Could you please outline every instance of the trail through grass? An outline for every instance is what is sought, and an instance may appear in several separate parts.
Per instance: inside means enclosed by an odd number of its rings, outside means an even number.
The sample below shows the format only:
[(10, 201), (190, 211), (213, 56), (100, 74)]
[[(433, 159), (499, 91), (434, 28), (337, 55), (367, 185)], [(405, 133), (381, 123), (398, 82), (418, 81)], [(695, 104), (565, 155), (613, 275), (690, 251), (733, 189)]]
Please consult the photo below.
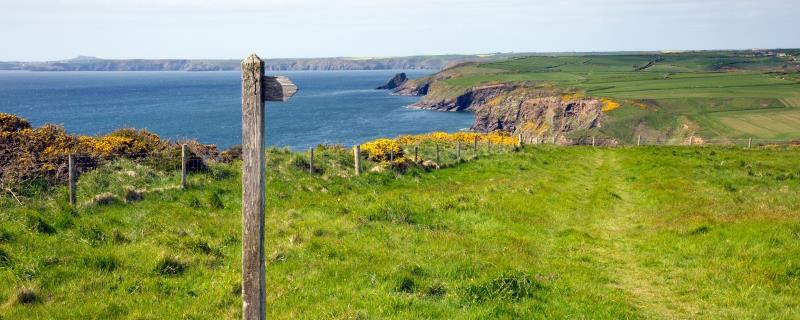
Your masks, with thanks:
[[(800, 316), (800, 177), (799, 149), (759, 150), (714, 147), (566, 148), (544, 146), (491, 156), (429, 172), (411, 170), (402, 175), (370, 173), (354, 179), (342, 177), (339, 165), (321, 164), (319, 173), (310, 176), (292, 153), (269, 153), (267, 232), (267, 316), (274, 319), (385, 319), (430, 318), (466, 319), (597, 318), (794, 318)], [(240, 184), (235, 167), (219, 166), (204, 174), (191, 175), (189, 191), (166, 189), (145, 195), (142, 201), (69, 209), (63, 192), (21, 206), (3, 201), (0, 225), (0, 314), (5, 318), (184, 318), (231, 319), (240, 317)], [(163, 185), (167, 175), (136, 175), (146, 180), (130, 181), (133, 175), (86, 178), (98, 181)]]

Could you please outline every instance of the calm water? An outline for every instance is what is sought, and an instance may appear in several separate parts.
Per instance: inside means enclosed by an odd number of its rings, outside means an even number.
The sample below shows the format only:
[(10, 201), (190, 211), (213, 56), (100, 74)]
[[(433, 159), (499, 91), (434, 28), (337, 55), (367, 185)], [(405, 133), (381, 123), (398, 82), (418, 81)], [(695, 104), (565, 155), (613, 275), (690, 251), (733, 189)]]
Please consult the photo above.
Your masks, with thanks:
[[(121, 127), (145, 128), (165, 137), (176, 139), (191, 138), (225, 147), (241, 143), (241, 89), (239, 72), (72, 72), (58, 73), (0, 72), (0, 112), (16, 114), (26, 118), (35, 125), (54, 123), (63, 125), (69, 132), (94, 135), (107, 133)], [(414, 102), (419, 98), (394, 96), (372, 89), (387, 82), (397, 71), (311, 71), (279, 73), (288, 76), (300, 87), (300, 91), (289, 103), (267, 103), (267, 144), (295, 148), (305, 148), (321, 143), (332, 143), (350, 145), (379, 137), (391, 137), (401, 134), (421, 133), (435, 130), (454, 131), (469, 127), (473, 118), (472, 114), (413, 110), (403, 107)], [(404, 71), (412, 78), (431, 73), (424, 71)]]

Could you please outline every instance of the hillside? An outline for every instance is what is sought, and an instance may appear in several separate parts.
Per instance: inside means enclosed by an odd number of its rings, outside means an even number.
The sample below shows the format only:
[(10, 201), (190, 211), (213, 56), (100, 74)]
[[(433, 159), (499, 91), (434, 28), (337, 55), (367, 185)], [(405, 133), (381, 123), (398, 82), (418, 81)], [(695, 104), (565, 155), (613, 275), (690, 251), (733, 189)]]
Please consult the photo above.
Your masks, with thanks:
[[(460, 319), (510, 318), (798, 318), (800, 313), (800, 172), (797, 166), (800, 148), (750, 149), (714, 147), (570, 148), (547, 145), (526, 147), (517, 152), (482, 154), (478, 159), (433, 171), (410, 168), (401, 175), (388, 171), (353, 177), (348, 174), (350, 150), (318, 147), (318, 170), (309, 175), (304, 155), (276, 149), (267, 151), (267, 311), (269, 319), (390, 319), (435, 318)], [(241, 189), (238, 164), (211, 164), (206, 170), (190, 175), (188, 190), (175, 189), (179, 172), (160, 170), (119, 159), (81, 176), (78, 182), (80, 207), (70, 208), (64, 187), (17, 201), (9, 196), (0, 197), (0, 319), (42, 318), (233, 319), (240, 317), (241, 217)], [(110, 191), (121, 198), (98, 202), (94, 196)], [(138, 191), (132, 196), (123, 194), (126, 185)]]
[[(425, 95), (424, 99), (414, 106), (419, 108), (449, 111), (471, 111), (477, 114), (473, 129), (479, 131), (501, 130), (524, 133), (529, 136), (546, 138), (555, 135), (562, 137), (562, 143), (570, 143), (579, 137), (593, 135), (615, 139), (621, 143), (632, 143), (641, 135), (645, 140), (667, 143), (684, 143), (693, 133), (700, 141), (756, 138), (761, 139), (799, 139), (800, 133), (800, 53), (796, 50), (776, 50), (772, 51), (735, 51), (613, 55), (553, 56), (535, 56), (488, 63), (468, 63), (444, 70), (432, 76), (410, 81), (397, 90), (398, 94)], [(592, 121), (576, 121), (569, 113), (579, 105), (577, 116)]]
[[(511, 53), (499, 53), (486, 55), (440, 55), (400, 57), (356, 58), (341, 57), (321, 58), (264, 59), (265, 69), (270, 71), (347, 70), (425, 69), (441, 69), (450, 65), (470, 61), (481, 62), (496, 61), (526, 55)], [(42, 62), (0, 62), (0, 70), (53, 71), (229, 71), (240, 70), (240, 60), (236, 59), (127, 59), (104, 59), (92, 57), (77, 57), (72, 59)]]

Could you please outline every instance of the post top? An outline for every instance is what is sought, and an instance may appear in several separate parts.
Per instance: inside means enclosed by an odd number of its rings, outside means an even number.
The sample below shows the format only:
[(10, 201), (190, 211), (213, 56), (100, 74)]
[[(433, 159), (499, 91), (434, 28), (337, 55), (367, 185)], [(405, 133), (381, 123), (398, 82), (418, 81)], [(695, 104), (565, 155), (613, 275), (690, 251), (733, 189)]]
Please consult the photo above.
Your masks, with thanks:
[(245, 63), (251, 63), (260, 62), (264, 61), (257, 55), (258, 54), (252, 53), (242, 62)]

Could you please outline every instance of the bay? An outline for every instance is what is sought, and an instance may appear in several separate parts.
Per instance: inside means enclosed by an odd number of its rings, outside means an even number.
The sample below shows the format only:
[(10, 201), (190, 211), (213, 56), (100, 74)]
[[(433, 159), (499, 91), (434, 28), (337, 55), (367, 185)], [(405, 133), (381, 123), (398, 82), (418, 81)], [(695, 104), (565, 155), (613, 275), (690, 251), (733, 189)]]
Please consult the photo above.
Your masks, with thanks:
[[(241, 142), (241, 88), (239, 72), (0, 72), (0, 112), (16, 114), (27, 119), (36, 126), (46, 123), (62, 124), (70, 133), (93, 135), (105, 134), (119, 128), (129, 127), (146, 129), (173, 140), (192, 139), (226, 148)], [(268, 103), (266, 114), (266, 144), (298, 150), (321, 144), (352, 145), (377, 138), (437, 131), (455, 131), (469, 127), (474, 119), (470, 113), (453, 113), (409, 109), (405, 107), (417, 101), (418, 97), (392, 96), (389, 92), (372, 89), (389, 80), (399, 70), (381, 70), (377, 71), (294, 71), (277, 73), (291, 78), (301, 90), (288, 103)], [(434, 71), (405, 70), (410, 78), (425, 76)]]

